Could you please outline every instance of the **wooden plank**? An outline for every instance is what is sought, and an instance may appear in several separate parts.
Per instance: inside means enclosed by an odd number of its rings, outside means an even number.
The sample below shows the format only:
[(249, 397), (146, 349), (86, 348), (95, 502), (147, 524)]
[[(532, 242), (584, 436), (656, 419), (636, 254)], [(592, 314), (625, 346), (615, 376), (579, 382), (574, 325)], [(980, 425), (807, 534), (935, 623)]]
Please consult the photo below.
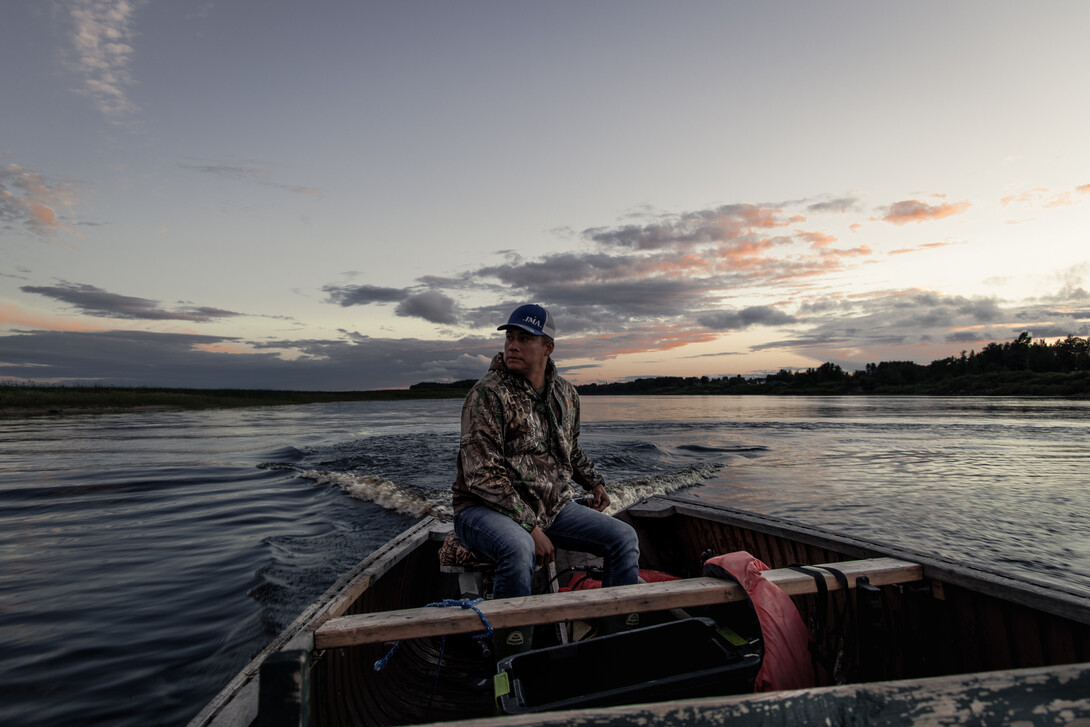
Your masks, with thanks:
[(962, 724), (987, 725), (1084, 725), (1090, 722), (1090, 663), (1052, 667), (918, 679), (668, 702), (526, 714), (480, 720), (468, 720), (444, 723), (448, 727), (624, 727), (635, 724), (665, 727), (766, 727), (811, 724), (860, 727), (897, 725), (923, 727)]
[[(494, 628), (506, 628), (629, 613), (701, 606), (745, 599), (744, 591), (736, 583), (714, 578), (701, 577), (690, 579), (479, 602), (476, 606)], [(326, 621), (314, 634), (316, 649), (327, 649), (362, 644), (479, 631), (483, 629), (481, 617), (469, 608), (423, 607), (417, 608), (346, 616)], [(862, 560), (829, 564), (845, 574), (852, 588), (858, 576), (866, 576), (874, 586), (916, 581), (922, 579), (922, 570), (917, 564), (890, 558)], [(764, 577), (790, 595), (816, 593), (817, 586), (812, 576), (789, 569), (764, 571)], [(833, 574), (825, 573), (828, 590), (836, 590), (840, 587)]]

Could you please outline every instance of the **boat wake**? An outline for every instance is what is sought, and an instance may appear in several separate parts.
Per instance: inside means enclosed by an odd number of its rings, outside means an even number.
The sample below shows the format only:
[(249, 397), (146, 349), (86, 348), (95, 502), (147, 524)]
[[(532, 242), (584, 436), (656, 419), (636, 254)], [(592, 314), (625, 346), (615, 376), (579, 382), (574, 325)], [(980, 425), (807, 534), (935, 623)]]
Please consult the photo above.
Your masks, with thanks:
[[(338, 488), (352, 498), (373, 503), (389, 511), (416, 517), (430, 516), (449, 521), (453, 516), (449, 490), (436, 491), (397, 483), (376, 475), (288, 467), (297, 471), (299, 476), (320, 485)], [(700, 464), (669, 472), (660, 473), (650, 477), (606, 484), (612, 502), (606, 513), (611, 514), (649, 497), (666, 494), (701, 484), (710, 478), (721, 468), (722, 464)]]
[(373, 503), (387, 510), (406, 515), (418, 517), (430, 516), (449, 521), (453, 514), (449, 491), (437, 492), (400, 484), (376, 475), (359, 475), (350, 473), (313, 470), (300, 470), (300, 476), (321, 485), (337, 487), (350, 497)]
[(612, 514), (644, 499), (657, 495), (663, 495), (701, 484), (715, 475), (724, 465), (716, 463), (707, 463), (687, 467), (676, 471), (657, 474), (645, 479), (636, 479), (614, 484), (607, 484), (607, 489), (612, 502), (605, 513)]

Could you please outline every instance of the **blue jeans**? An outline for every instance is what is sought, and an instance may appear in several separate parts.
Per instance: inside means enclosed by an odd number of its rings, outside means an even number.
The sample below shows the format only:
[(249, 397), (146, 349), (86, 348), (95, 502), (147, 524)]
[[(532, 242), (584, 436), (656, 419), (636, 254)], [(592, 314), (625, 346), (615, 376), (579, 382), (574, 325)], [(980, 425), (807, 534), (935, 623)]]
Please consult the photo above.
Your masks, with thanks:
[[(531, 595), (531, 584), (535, 563), (535, 548), (533, 538), (521, 525), (506, 515), (485, 506), (472, 506), (459, 511), (454, 517), (454, 529), (464, 544), (496, 563), (493, 592), (495, 599)], [(583, 505), (571, 502), (562, 509), (545, 533), (556, 547), (588, 553), (604, 558), (603, 587), (634, 584), (638, 582), (639, 547), (635, 530), (628, 524)]]

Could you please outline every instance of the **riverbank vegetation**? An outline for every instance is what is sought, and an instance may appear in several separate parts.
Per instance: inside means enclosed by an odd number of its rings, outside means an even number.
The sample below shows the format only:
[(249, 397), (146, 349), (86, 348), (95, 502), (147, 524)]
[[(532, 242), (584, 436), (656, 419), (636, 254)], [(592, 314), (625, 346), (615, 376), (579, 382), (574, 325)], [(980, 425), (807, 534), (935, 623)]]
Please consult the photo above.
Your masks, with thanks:
[(259, 390), (212, 390), (165, 388), (145, 388), (12, 384), (0, 383), (0, 417), (40, 414), (102, 413), (140, 409), (161, 410), (226, 408), (293, 405), (353, 401), (374, 401), (465, 397), (473, 381), (461, 388), (435, 385), (403, 390), (350, 391), (342, 392)]
[[(761, 377), (656, 377), (604, 384), (590, 384), (577, 387), (582, 395), (684, 394), (689, 395), (830, 395), (853, 394), (901, 395), (964, 395), (1090, 397), (1090, 341), (1072, 336), (1052, 343), (1034, 340), (1024, 332), (1015, 341), (989, 344), (980, 352), (966, 352), (924, 365), (906, 361), (880, 362), (850, 373), (833, 363), (796, 371), (783, 370)], [(406, 389), (340, 392), (218, 389), (214, 390), (48, 385), (0, 382), (0, 416), (22, 416), (40, 414), (100, 413), (141, 409), (192, 409), (295, 405), (337, 402), (448, 398), (463, 398), (475, 382), (471, 379), (449, 383), (420, 382)]]
[(762, 377), (659, 377), (605, 384), (593, 384), (577, 387), (581, 394), (687, 394), (706, 395), (783, 394), (806, 395), (824, 394), (947, 395), (1090, 397), (1090, 340), (1070, 336), (1052, 343), (1034, 340), (1024, 331), (1016, 340), (1004, 343), (990, 343), (979, 353), (974, 351), (934, 361), (926, 365), (908, 361), (881, 362), (850, 373), (833, 363), (825, 363), (818, 367), (792, 371), (784, 369)]

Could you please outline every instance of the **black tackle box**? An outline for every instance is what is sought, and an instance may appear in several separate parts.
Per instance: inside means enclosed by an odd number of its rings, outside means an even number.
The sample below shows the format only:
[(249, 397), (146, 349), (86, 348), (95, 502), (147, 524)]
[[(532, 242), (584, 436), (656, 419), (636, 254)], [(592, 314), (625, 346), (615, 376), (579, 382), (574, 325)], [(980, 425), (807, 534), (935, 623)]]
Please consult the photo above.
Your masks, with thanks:
[(751, 692), (762, 659), (759, 645), (734, 646), (718, 632), (715, 620), (708, 618), (690, 618), (509, 656), (497, 662), (496, 698), (505, 713), (516, 714), (573, 708), (616, 705)]

